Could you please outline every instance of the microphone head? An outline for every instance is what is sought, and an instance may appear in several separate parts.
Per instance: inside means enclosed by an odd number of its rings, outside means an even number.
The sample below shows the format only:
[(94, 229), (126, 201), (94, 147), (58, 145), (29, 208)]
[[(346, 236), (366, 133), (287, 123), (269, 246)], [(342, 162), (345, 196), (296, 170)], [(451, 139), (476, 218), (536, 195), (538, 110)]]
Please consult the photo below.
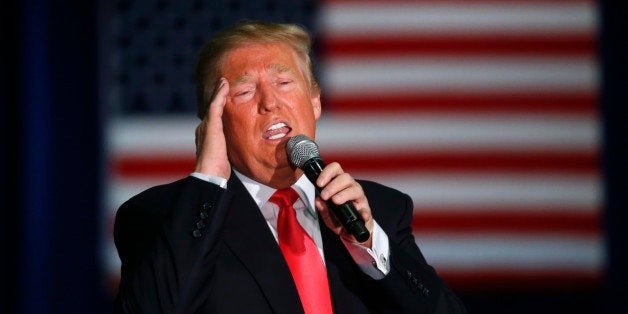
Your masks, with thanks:
[(313, 141), (307, 136), (300, 134), (302, 135), (297, 135), (289, 139), (286, 145), (286, 149), (290, 162), (295, 166), (300, 168), (307, 161), (313, 158), (320, 158), (317, 144)]

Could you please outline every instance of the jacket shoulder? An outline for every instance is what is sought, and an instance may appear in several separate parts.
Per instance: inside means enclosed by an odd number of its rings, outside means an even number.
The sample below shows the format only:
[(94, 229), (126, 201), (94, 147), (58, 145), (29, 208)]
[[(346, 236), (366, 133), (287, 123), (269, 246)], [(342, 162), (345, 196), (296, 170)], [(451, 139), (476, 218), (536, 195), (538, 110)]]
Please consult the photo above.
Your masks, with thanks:
[(388, 206), (399, 207), (399, 206), (403, 207), (407, 206), (408, 202), (411, 204), (411, 198), (407, 194), (400, 191), (394, 188), (375, 182), (367, 180), (357, 180), (362, 187), (369, 201), (369, 203), (373, 208), (373, 205), (386, 204), (388, 208)]
[(146, 203), (159, 202), (161, 203), (163, 200), (174, 197), (181, 188), (189, 178), (185, 178), (172, 182), (155, 186), (148, 188), (141, 192), (133, 196), (124, 203), (121, 208), (126, 206), (124, 205), (133, 205)]

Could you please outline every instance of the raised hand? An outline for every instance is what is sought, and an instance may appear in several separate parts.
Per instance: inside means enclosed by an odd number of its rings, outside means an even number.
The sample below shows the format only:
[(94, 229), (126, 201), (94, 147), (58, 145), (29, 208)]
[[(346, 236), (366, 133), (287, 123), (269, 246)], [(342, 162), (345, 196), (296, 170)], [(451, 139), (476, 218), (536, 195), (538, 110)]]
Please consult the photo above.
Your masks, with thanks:
[(219, 177), (229, 179), (231, 172), (231, 167), (227, 157), (227, 151), (222, 119), (224, 107), (226, 103), (229, 90), (229, 83), (225, 78), (221, 78), (214, 97), (211, 101), (207, 113), (196, 129), (195, 135), (196, 153), (196, 161), (195, 172), (199, 172), (205, 174)]

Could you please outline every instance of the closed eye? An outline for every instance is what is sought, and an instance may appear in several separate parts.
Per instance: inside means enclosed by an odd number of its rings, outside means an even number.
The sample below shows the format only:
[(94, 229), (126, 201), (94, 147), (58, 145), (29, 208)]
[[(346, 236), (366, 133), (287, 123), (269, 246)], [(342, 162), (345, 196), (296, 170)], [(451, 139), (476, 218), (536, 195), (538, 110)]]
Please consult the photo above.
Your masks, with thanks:
[(243, 96), (254, 92), (254, 89), (245, 89), (247, 90), (238, 91), (233, 95), (237, 97), (239, 96)]
[(280, 90), (287, 91), (288, 91), (293, 87), (291, 87), (294, 82), (293, 80), (287, 79), (286, 80), (282, 80), (278, 81), (277, 86)]

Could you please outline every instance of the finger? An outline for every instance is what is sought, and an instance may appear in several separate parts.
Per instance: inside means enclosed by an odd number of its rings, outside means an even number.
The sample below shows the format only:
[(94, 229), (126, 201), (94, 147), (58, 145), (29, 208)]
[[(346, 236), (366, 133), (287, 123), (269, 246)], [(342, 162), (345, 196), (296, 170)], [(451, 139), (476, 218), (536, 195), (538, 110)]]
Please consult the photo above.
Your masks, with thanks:
[(201, 128), (202, 134), (199, 139), (199, 143), (203, 143), (202, 146), (207, 147), (210, 145), (221, 144), (224, 142), (223, 125), (222, 120), (223, 110), (226, 103), (227, 97), (229, 90), (229, 86), (228, 82), (225, 78), (221, 78), (215, 94), (208, 109), (208, 113), (201, 123)]
[(320, 195), (325, 200), (333, 199), (334, 203), (339, 204), (338, 201), (344, 203), (345, 201), (354, 199), (358, 197), (361, 191), (360, 187), (354, 179), (347, 173), (344, 173), (339, 175), (334, 178), (322, 189)]
[(344, 172), (341, 167), (337, 162), (333, 162), (326, 166), (318, 177), (316, 181), (316, 184), (320, 187), (324, 187), (335, 177)]
[[(323, 221), (330, 230), (341, 237), (350, 242), (358, 243), (354, 236), (349, 233), (342, 225), (337, 218), (330, 209), (326, 202), (319, 197), (315, 198), (315, 203), (317, 210), (318, 210)], [(370, 233), (372, 234), (373, 226), (373, 220), (369, 218), (371, 217), (370, 210), (367, 205), (365, 208), (359, 211), (363, 219), (365, 220), (366, 226)], [(371, 248), (371, 237), (369, 240), (360, 244)]]
[(210, 117), (221, 117), (223, 112), (224, 107), (226, 103), (227, 96), (229, 92), (229, 86), (228, 82), (225, 78), (221, 78), (216, 92), (214, 97), (212, 100), (208, 109), (208, 115), (205, 115)]
[(369, 210), (361, 209), (363, 210), (358, 210), (363, 220), (366, 222), (370, 221), (372, 218), (372, 214), (371, 216), (370, 210)]
[[(356, 208), (364, 221), (368, 221), (372, 219), (372, 215), (368, 201), (360, 184), (354, 181), (351, 186), (344, 189), (333, 195), (330, 199), (332, 203), (340, 205), (349, 202)], [(336, 182), (334, 180), (332, 183)]]

